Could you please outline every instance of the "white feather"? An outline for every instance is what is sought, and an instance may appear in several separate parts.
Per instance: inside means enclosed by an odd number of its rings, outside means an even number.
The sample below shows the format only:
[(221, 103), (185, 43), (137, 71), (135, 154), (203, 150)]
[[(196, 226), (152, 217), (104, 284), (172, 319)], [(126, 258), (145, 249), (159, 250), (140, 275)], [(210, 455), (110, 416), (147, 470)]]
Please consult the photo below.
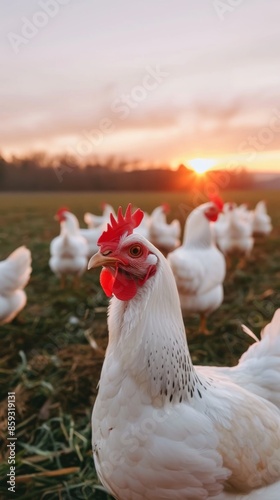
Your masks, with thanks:
[(25, 292), (23, 290), (28, 283), (32, 269), (31, 268), (31, 253), (26, 247), (22, 246), (17, 249), (5, 260), (0, 262), (0, 324), (9, 323), (25, 305), (27, 300)]
[(259, 342), (259, 340), (257, 336), (245, 325), (241, 324), (243, 325), (241, 325), (244, 332), (254, 340), (256, 341), (254, 342)]

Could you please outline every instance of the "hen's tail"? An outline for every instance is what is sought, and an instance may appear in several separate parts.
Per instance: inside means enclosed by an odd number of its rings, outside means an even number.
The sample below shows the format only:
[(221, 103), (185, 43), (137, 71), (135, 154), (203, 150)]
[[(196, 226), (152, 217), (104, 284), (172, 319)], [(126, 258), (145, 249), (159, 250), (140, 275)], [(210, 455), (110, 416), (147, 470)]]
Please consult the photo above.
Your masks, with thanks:
[(96, 226), (95, 225), (94, 215), (88, 212), (87, 211), (84, 215), (84, 221), (88, 226), (88, 228), (92, 228)]
[[(271, 322), (263, 330), (261, 334), (261, 340), (252, 345), (241, 357), (238, 365), (235, 369), (244, 377), (245, 388), (267, 399), (280, 408), (280, 308), (275, 313)], [(248, 332), (247, 327), (243, 327), (244, 331)]]
[[(251, 358), (260, 358), (266, 356), (279, 356), (280, 361), (280, 308), (276, 310), (276, 311), (271, 322), (265, 326), (261, 333), (261, 340), (252, 345), (242, 356), (238, 362), (241, 363)], [(256, 337), (245, 325), (242, 325), (243, 330), (250, 335)]]
[(13, 251), (5, 261), (1, 262), (0, 272), (1, 278), (1, 295), (8, 295), (12, 293), (18, 289), (22, 289), (25, 287), (29, 280), (32, 269), (31, 266), (31, 252), (24, 246), (22, 246)]
[[(280, 308), (275, 313), (271, 322), (264, 329), (261, 334), (261, 340), (257, 340), (241, 357), (237, 366), (231, 367), (204, 367), (202, 366), (196, 367), (200, 372), (208, 375), (213, 375), (229, 379), (250, 392), (259, 396), (269, 401), (275, 405), (280, 409)], [(246, 332), (255, 339), (256, 337), (247, 327), (243, 327)]]

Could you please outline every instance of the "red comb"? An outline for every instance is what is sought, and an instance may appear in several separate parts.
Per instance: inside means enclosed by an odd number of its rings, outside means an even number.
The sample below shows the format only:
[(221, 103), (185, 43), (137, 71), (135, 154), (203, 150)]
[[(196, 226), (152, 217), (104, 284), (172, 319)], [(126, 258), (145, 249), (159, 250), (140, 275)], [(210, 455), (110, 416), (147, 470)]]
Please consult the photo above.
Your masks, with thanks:
[(70, 211), (68, 207), (62, 207), (58, 209), (56, 215), (58, 217), (62, 215), (63, 213), (67, 211), (68, 212)]
[(168, 203), (164, 203), (161, 205), (163, 209), (166, 214), (169, 213), (170, 209), (170, 205)]
[(97, 244), (100, 245), (103, 243), (114, 242), (118, 242), (123, 234), (127, 233), (127, 235), (132, 234), (134, 229), (139, 226), (144, 216), (144, 212), (140, 209), (138, 209), (132, 214), (132, 206), (133, 205), (129, 204), (126, 211), (124, 216), (122, 212), (122, 207), (119, 207), (116, 220), (112, 213), (110, 216), (110, 223), (107, 224), (107, 230), (103, 232), (98, 241)]
[(219, 210), (220, 211), (222, 211), (224, 206), (224, 203), (222, 199), (219, 195), (214, 195), (210, 197), (210, 201), (212, 201), (216, 206)]

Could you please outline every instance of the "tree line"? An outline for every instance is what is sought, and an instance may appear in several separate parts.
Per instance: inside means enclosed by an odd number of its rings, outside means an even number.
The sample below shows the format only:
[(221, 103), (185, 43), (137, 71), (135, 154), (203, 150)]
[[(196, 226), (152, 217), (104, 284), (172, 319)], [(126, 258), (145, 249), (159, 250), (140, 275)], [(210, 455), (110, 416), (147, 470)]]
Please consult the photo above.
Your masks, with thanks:
[(206, 184), (216, 186), (221, 189), (247, 189), (254, 186), (254, 176), (239, 166), (229, 169), (208, 172), (202, 176), (197, 176), (192, 169), (180, 164), (177, 169), (173, 170), (164, 165), (159, 167), (141, 168), (141, 163), (137, 161), (130, 163), (114, 158), (110, 158), (103, 162), (97, 160), (89, 162), (81, 166), (76, 158), (67, 155), (48, 157), (43, 153), (20, 158), (14, 157), (9, 160), (0, 155), (0, 191), (129, 191), (188, 191), (194, 188), (202, 189)]

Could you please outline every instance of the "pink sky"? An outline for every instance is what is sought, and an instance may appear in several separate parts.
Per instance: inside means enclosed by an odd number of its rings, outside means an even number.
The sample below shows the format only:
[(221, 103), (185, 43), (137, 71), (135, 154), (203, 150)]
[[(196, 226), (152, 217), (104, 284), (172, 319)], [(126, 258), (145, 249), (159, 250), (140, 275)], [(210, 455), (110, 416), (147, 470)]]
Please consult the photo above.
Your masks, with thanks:
[(115, 155), (125, 158), (176, 165), (198, 157), (212, 158), (218, 167), (239, 161), (251, 170), (280, 171), (280, 69), (279, 62), (280, 40), (279, 22), (280, 4), (278, 0), (239, 1), (239, 5), (219, 12), (215, 0), (136, 1), (90, 0), (14, 0), (0, 5), (1, 65), (4, 69), (0, 94), (1, 119), (0, 124), (0, 149), (4, 155), (26, 153), (30, 151), (46, 150), (50, 153), (70, 152), (84, 158), (88, 155), (98, 157)]

